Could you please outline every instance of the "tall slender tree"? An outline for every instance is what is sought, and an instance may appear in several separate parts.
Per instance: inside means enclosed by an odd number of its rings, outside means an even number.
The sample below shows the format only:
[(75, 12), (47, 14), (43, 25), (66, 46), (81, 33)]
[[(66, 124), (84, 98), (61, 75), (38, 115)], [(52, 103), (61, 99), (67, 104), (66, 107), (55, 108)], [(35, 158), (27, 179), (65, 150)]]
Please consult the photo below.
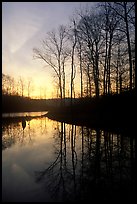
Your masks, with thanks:
[(67, 40), (66, 27), (62, 25), (62, 26), (59, 27), (57, 32), (55, 31), (54, 31), (47, 33), (47, 37), (44, 41), (43, 39), (42, 49), (35, 48), (33, 49), (34, 53), (34, 57), (43, 61), (53, 69), (56, 76), (58, 80), (58, 83), (60, 92), (60, 96), (61, 100), (65, 97), (65, 62), (69, 55), (69, 51), (67, 48)]
[(130, 23), (131, 21), (133, 26), (134, 24), (134, 18), (131, 14), (134, 9), (135, 12), (135, 2), (115, 2), (114, 5), (110, 4), (111, 9), (113, 9), (117, 15), (119, 15), (124, 25), (120, 30), (126, 34), (127, 40), (128, 51), (129, 61), (129, 86), (131, 91), (132, 87), (132, 71), (133, 73), (132, 66), (132, 59), (131, 42), (131, 38), (130, 27)]

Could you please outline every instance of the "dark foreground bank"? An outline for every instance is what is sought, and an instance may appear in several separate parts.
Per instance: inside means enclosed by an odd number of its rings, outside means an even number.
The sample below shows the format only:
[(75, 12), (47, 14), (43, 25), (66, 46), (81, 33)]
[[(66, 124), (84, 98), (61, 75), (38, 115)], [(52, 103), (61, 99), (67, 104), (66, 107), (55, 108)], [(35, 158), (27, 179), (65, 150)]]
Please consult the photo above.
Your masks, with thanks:
[(79, 99), (79, 101), (75, 102), (72, 107), (70, 106), (63, 107), (55, 109), (50, 108), (50, 109), (47, 115), (50, 119), (57, 120), (62, 122), (65, 121), (65, 122), (74, 124), (79, 125), (83, 125), (102, 128), (112, 128), (117, 130), (122, 129), (126, 131), (131, 130), (129, 131), (134, 130), (135, 126), (135, 111), (136, 95), (136, 91), (134, 88), (134, 90), (118, 94), (103, 96), (98, 97), (100, 98), (95, 98)]
[(85, 98), (73, 99), (72, 104), (70, 98), (63, 101), (61, 106), (61, 99), (53, 99), (47, 100), (41, 99), (34, 99), (24, 98), (17, 96), (2, 96), (2, 112), (12, 112), (35, 111), (48, 111), (46, 116), (53, 120), (57, 120), (61, 122), (65, 122), (67, 123), (91, 127), (96, 128), (116, 129), (118, 131), (121, 129), (125, 131), (130, 131), (135, 129), (135, 112), (136, 106), (135, 108), (136, 98), (136, 90), (134, 89), (131, 91), (127, 91), (120, 94), (114, 94), (102, 96), (98, 98)]

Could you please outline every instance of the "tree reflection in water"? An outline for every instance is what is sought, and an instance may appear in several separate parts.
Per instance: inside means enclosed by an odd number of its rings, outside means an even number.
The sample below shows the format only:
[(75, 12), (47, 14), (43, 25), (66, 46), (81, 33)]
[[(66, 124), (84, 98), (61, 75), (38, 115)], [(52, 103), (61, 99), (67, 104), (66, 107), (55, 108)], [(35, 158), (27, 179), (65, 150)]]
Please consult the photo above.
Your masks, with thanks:
[[(21, 146), (26, 144), (27, 143), (32, 143), (33, 141), (32, 136), (31, 136), (34, 131), (34, 128), (31, 128), (31, 121), (23, 120), (22, 122), (12, 123), (4, 123), (2, 126), (2, 148), (3, 150), (7, 148), (8, 148), (14, 144), (19, 144)], [(28, 126), (28, 127), (26, 130), (26, 126)]]
[(51, 195), (53, 200), (57, 202), (60, 201), (64, 202), (67, 201), (73, 201), (100, 200), (135, 200), (135, 141), (133, 138), (123, 137), (125, 135), (115, 134), (105, 131), (98, 129), (94, 130), (90, 128), (85, 127), (81, 127), (73, 125), (68, 125), (63, 122), (57, 125), (56, 130), (56, 134), (54, 135), (55, 141), (55, 153), (56, 157), (53, 163), (47, 168), (41, 171), (35, 172), (36, 180), (38, 182), (43, 182), (45, 186), (49, 191)]

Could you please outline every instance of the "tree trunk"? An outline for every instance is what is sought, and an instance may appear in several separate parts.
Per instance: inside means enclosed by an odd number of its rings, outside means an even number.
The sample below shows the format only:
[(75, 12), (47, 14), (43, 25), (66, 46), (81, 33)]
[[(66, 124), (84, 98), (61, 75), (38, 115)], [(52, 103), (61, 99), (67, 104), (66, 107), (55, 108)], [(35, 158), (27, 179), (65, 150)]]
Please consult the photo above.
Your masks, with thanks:
[(108, 62), (107, 57), (107, 51), (108, 49), (107, 46), (108, 48), (107, 44), (108, 38), (108, 34), (106, 30), (106, 49), (105, 60), (104, 73), (103, 85), (104, 89), (104, 96), (107, 92), (107, 88), (106, 84), (107, 86), (106, 81), (106, 76), (107, 64), (107, 60)]
[(73, 46), (72, 55), (71, 69), (71, 95), (70, 93), (71, 97), (71, 106), (72, 108), (73, 98), (73, 83), (74, 77), (73, 79), (74, 71), (74, 50), (75, 46)]
[(80, 56), (80, 76), (81, 90), (81, 99), (83, 96), (83, 86), (82, 77), (83, 79), (82, 70), (82, 62), (81, 49), (81, 43), (80, 46), (80, 54), (79, 52)]
[(110, 73), (111, 59), (111, 55), (112, 43), (113, 33), (111, 34), (110, 35), (109, 47), (108, 52), (108, 62), (107, 73), (107, 77), (108, 81), (107, 79), (108, 85), (107, 83), (108, 87), (108, 92), (106, 93), (110, 94), (111, 88), (111, 84)]
[(129, 87), (130, 85), (130, 90), (132, 90), (132, 60), (131, 51), (131, 47), (129, 33), (128, 22), (127, 15), (127, 11), (126, 2), (124, 2), (124, 3), (125, 19), (124, 17), (126, 25), (126, 32), (127, 40), (128, 48), (129, 62), (129, 68), (130, 78)]
[(98, 47), (98, 43), (96, 43), (96, 53), (95, 58), (96, 56), (95, 60), (95, 64), (96, 62), (95, 67), (95, 87), (96, 93), (96, 97), (99, 97), (99, 69), (98, 64), (99, 60)]

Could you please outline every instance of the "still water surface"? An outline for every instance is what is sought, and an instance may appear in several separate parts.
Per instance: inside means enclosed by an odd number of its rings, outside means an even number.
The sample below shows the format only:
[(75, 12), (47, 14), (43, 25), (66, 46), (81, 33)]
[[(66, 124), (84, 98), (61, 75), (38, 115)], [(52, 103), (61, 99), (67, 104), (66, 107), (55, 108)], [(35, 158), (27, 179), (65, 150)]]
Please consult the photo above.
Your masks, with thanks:
[(48, 202), (83, 201), (96, 199), (96, 200), (120, 200), (127, 199), (131, 201), (135, 199), (135, 172), (134, 168), (135, 162), (135, 142), (133, 138), (128, 137), (124, 137), (124, 135), (111, 133), (100, 129), (95, 129), (79, 126), (72, 125), (51, 120), (46, 117), (42, 118), (33, 118), (32, 120), (26, 121), (24, 130), (22, 126), (22, 122), (13, 121), (3, 122), (2, 127), (2, 198), (4, 202)]

